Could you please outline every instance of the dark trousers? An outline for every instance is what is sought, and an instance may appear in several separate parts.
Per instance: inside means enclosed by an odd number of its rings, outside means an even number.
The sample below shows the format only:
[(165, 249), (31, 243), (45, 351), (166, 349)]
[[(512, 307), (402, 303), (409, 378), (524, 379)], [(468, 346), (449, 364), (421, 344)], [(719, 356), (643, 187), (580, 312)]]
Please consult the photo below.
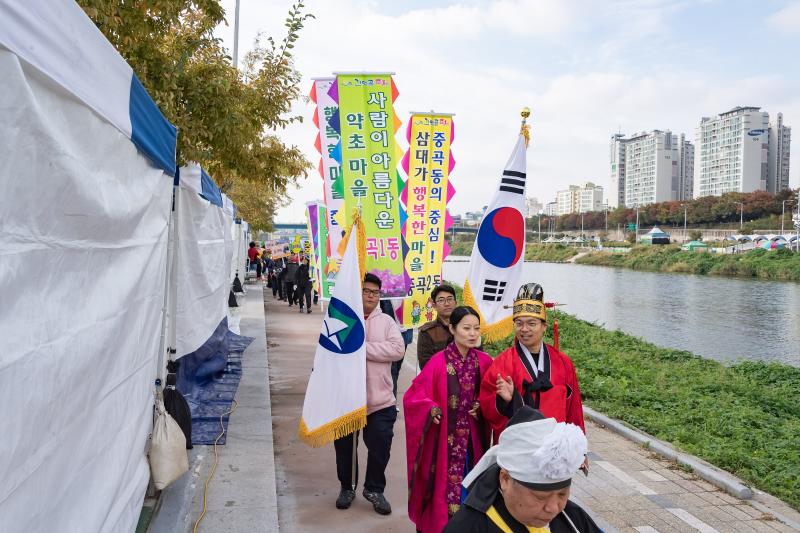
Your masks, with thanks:
[(256, 261), (256, 275), (259, 279), (262, 275), (262, 265), (261, 261)]
[(305, 298), (305, 305), (307, 309), (311, 309), (311, 298), (312, 288), (310, 283), (303, 287), (298, 286), (296, 293), (296, 298), (298, 302), (301, 309), (302, 309), (304, 305), (303, 301)]
[[(368, 451), (367, 466), (364, 484), (364, 489), (371, 492), (383, 493), (386, 484), (385, 469), (388, 464), (393, 436), (393, 427), (397, 417), (397, 412), (395, 406), (391, 406), (367, 415), (367, 424), (363, 430), (363, 439)], [(350, 489), (352, 485), (358, 485), (358, 465), (356, 461), (356, 470), (355, 479), (352, 478), (353, 443), (359, 437), (357, 432), (355, 440), (352, 434), (334, 441), (336, 456), (337, 475), (343, 489)]]
[[(404, 359), (399, 359), (401, 360), (392, 362), (391, 367), (391, 374), (393, 382), (393, 393), (396, 399), (397, 395), (397, 386), (399, 375), (400, 370), (402, 366)], [(414, 330), (411, 329), (401, 332), (404, 342), (404, 347), (407, 348), (409, 344), (413, 341), (413, 331)]]
[(285, 297), (288, 301), (289, 305), (291, 305), (295, 302), (295, 298), (294, 283), (292, 282), (284, 282), (284, 291)]

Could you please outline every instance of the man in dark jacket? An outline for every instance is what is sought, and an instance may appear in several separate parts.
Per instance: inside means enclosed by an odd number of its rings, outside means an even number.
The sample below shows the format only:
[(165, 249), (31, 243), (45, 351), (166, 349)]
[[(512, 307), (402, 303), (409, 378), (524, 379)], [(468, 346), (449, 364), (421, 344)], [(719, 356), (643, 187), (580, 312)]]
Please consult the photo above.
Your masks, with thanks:
[(454, 288), (448, 285), (441, 285), (434, 288), (431, 295), (437, 315), (436, 319), (425, 324), (419, 328), (417, 344), (417, 358), (421, 370), (432, 356), (445, 348), (453, 339), (449, 326), (449, 319), (453, 309), (457, 306)]
[(284, 293), (290, 307), (294, 304), (296, 299), (295, 284), (295, 280), (299, 264), (291, 259), (287, 261), (284, 282)]
[(304, 308), (304, 299), (305, 301), (305, 306), (309, 315), (312, 311), (311, 306), (311, 301), (312, 283), (310, 279), (310, 271), (309, 262), (307, 257), (303, 257), (302, 261), (296, 272), (295, 279), (295, 283), (297, 287), (296, 297), (299, 304), (299, 312), (302, 313)]

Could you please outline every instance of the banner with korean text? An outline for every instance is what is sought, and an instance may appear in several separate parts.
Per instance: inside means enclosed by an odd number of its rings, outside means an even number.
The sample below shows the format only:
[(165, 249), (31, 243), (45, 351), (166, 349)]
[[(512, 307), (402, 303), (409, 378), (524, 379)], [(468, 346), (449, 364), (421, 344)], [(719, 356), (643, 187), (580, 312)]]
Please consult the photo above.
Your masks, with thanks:
[[(333, 287), (335, 283), (335, 270), (331, 267), (336, 264), (330, 259), (331, 255), (328, 251), (327, 247), (330, 240), (328, 237), (328, 230), (326, 224), (319, 224), (319, 235), (318, 242), (319, 246), (317, 253), (319, 264), (319, 280), (320, 288), (319, 292), (320, 296), (323, 300), (329, 300), (331, 296)], [(326, 220), (327, 214), (327, 207), (323, 205), (318, 205), (318, 221)]]
[(418, 327), (436, 317), (431, 294), (434, 287), (441, 284), (442, 261), (449, 251), (444, 235), (453, 222), (446, 209), (447, 203), (455, 192), (448, 179), (455, 163), (450, 150), (454, 135), (454, 124), (451, 114), (413, 113), (406, 131), (409, 148), (402, 161), (402, 165), (408, 177), (401, 199), (406, 207), (407, 218), (403, 230), (403, 236), (408, 247), (405, 259), (405, 268), (410, 281), (407, 295), (402, 306), (402, 321), (405, 328)]
[(332, 123), (338, 124), (338, 104), (329, 93), (336, 80), (334, 77), (314, 78), (311, 94), (311, 99), (317, 104), (313, 120), (319, 129), (315, 145), (320, 154), (319, 171), (323, 180), (324, 202), (329, 216), (324, 220), (329, 238), (327, 247), (331, 258), (339, 260), (338, 248), (342, 238), (343, 228), (339, 225), (337, 214), (344, 206), (343, 187), (341, 173), (340, 135), (338, 129), (333, 127)]
[(319, 227), (320, 223), (324, 224), (324, 220), (319, 220), (318, 202), (310, 202), (306, 204), (306, 215), (307, 229), (309, 237), (304, 244), (304, 252), (309, 259), (309, 270), (314, 290), (319, 291), (319, 282), (320, 278), (319, 271)]
[[(399, 199), (402, 185), (397, 169), (401, 154), (394, 135), (401, 123), (394, 113), (393, 103), (398, 94), (390, 74), (354, 74), (340, 73), (328, 94), (338, 103), (339, 111), (331, 125), (340, 132), (340, 142), (344, 200), (347, 220), (355, 209), (360, 207), (367, 237), (366, 252), (366, 270), (378, 276), (382, 281), (382, 297), (405, 297), (407, 284), (404, 268), (401, 229), (404, 221)], [(342, 221), (341, 212), (338, 217)]]

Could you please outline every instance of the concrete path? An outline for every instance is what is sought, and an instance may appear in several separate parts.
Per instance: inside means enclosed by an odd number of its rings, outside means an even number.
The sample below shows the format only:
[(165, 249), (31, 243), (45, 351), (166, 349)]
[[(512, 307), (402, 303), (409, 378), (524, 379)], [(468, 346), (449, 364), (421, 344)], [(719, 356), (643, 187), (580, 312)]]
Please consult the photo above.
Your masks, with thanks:
[[(206, 513), (197, 531), (210, 533), (233, 532), (277, 532), (277, 505), (269, 381), (264, 316), (263, 296), (260, 283), (247, 284), (247, 294), (237, 296), (240, 307), (232, 310), (232, 314), (240, 318), (240, 334), (255, 338), (243, 355), (243, 371), (236, 397), (239, 405), (230, 417), (226, 445), (218, 446), (219, 462), (215, 473), (209, 484)], [(214, 461), (213, 446), (196, 446), (190, 452), (190, 472), (163, 491), (159, 508), (148, 533), (170, 533), (191, 532), (203, 508), (204, 485)]]
[[(386, 496), (393, 506), (393, 514), (387, 518), (375, 514), (370, 504), (360, 496), (361, 486), (353, 506), (347, 511), (336, 510), (334, 504), (339, 488), (332, 445), (321, 449), (309, 448), (297, 439), (297, 427), (322, 317), (317, 306), (311, 315), (299, 314), (297, 308), (274, 300), (271, 294), (265, 293), (265, 303), (269, 357), (279, 522), (281, 530), (287, 532), (341, 531), (378, 532), (413, 531), (413, 526), (407, 517), (405, 438), (402, 409), (396, 425), (391, 461), (388, 468)], [(625, 439), (591, 422), (586, 422), (591, 451), (591, 470), (588, 478), (577, 474), (573, 486), (573, 499), (587, 508), (605, 531), (658, 533), (699, 531), (703, 532), (798, 531), (792, 520), (800, 516), (779, 501), (767, 497), (750, 503), (735, 498)], [(415, 345), (411, 344), (399, 380), (399, 404), (416, 370)], [(365, 448), (362, 441), (359, 447), (362, 476), (366, 457)], [(794, 528), (776, 519), (776, 515), (788, 517)], [(781, 512), (773, 511), (769, 503)]]

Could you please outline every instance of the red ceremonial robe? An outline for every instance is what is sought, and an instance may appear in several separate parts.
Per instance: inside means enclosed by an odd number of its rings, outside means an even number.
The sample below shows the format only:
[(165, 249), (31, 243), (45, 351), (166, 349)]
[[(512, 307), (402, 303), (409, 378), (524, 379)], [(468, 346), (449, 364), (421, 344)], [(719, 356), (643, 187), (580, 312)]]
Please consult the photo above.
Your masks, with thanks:
[[(509, 419), (520, 406), (527, 405), (539, 409), (545, 416), (554, 418), (559, 422), (567, 422), (577, 425), (585, 432), (582, 404), (578, 381), (574, 366), (570, 358), (546, 343), (544, 351), (545, 358), (542, 375), (534, 378), (535, 372), (516, 341), (512, 346), (496, 357), (488, 371), (483, 375), (479, 399), (483, 416), (493, 433), (493, 442), (497, 443), (500, 435), (505, 428)], [(511, 375), (515, 390), (512, 401), (507, 403), (496, 394), (496, 382), (498, 373), (505, 379)]]
[[(409, 486), (408, 515), (419, 531), (440, 533), (449, 520), (445, 493), (447, 484), (448, 448), (448, 390), (447, 365), (444, 352), (438, 352), (432, 356), (406, 392), (403, 399), (406, 434), (408, 482)], [(470, 440), (474, 456), (469, 459), (475, 465), (485, 451), (483, 442), (488, 440), (488, 432), (483, 422), (470, 416)], [(480, 376), (483, 376), (492, 363), (491, 356), (476, 349), (478, 359)], [(434, 405), (442, 409), (442, 418), (438, 425), (432, 423), (430, 413)], [(434, 463), (434, 453), (436, 468), (432, 473), (430, 468)]]

